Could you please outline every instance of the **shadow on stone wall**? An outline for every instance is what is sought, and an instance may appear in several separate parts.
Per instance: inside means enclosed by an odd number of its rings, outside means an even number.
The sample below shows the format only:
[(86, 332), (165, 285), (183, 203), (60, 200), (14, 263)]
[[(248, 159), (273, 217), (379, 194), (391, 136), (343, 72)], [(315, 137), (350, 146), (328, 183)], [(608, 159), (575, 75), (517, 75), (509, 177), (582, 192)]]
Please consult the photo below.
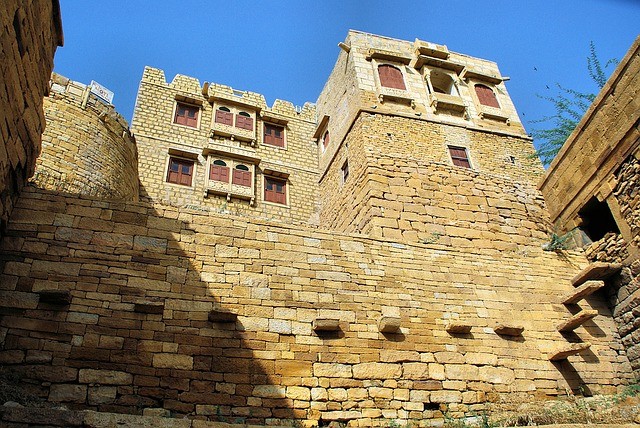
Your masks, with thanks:
[(72, 408), (139, 414), (143, 409), (161, 407), (176, 415), (239, 423), (264, 423), (266, 419), (305, 418), (306, 412), (293, 412), (283, 387), (272, 386), (270, 375), (276, 372), (274, 359), (255, 359), (254, 351), (268, 352), (265, 341), (245, 331), (245, 327), (231, 315), (227, 305), (233, 298), (221, 301), (212, 284), (225, 288), (233, 287), (240, 275), (223, 253), (232, 236), (242, 237), (244, 230), (230, 230), (230, 220), (199, 215), (197, 224), (191, 222), (192, 214), (171, 207), (155, 208), (148, 204), (107, 202), (67, 194), (61, 195), (30, 187), (19, 200), (0, 246), (0, 302), (1, 361), (4, 373), (11, 372), (25, 393)]

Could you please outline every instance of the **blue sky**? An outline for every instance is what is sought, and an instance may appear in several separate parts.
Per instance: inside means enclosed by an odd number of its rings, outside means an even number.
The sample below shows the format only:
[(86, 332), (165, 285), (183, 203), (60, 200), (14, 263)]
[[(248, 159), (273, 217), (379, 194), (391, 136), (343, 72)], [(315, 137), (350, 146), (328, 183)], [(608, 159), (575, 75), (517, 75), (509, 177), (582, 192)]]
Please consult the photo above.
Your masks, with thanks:
[(131, 120), (138, 85), (145, 65), (164, 69), (168, 80), (178, 73), (231, 86), (237, 89), (262, 93), (270, 106), (277, 97), (300, 105), (315, 101), (333, 67), (339, 51), (337, 44), (345, 38), (348, 30), (353, 29), (405, 40), (419, 39), (447, 45), (450, 50), (497, 62), (503, 75), (511, 77), (507, 87), (527, 130), (533, 129), (530, 121), (553, 113), (549, 102), (537, 97), (555, 94), (555, 83), (585, 92), (597, 90), (588, 76), (586, 65), (590, 41), (594, 41), (600, 59), (622, 58), (640, 32), (640, 0), (494, 0), (490, 1), (376, 0), (257, 0), (179, 0), (111, 0), (107, 1), (60, 0), (65, 43), (56, 53), (54, 71), (85, 84), (95, 80), (115, 93), (114, 106), (127, 120)]

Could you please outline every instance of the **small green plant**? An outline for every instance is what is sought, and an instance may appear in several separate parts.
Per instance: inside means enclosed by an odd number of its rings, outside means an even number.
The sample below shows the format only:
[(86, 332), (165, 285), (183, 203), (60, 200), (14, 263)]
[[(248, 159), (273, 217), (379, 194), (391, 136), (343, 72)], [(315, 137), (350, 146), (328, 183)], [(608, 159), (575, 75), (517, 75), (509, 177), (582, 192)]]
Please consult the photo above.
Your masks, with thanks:
[(442, 233), (437, 232), (433, 232), (429, 237), (422, 240), (422, 243), (425, 244), (431, 244), (437, 242), (442, 235)]
[(559, 235), (553, 232), (550, 237), (550, 241), (543, 246), (543, 250), (548, 251), (558, 251), (565, 250), (569, 248), (568, 243), (569, 238), (570, 239), (571, 235), (569, 234)]

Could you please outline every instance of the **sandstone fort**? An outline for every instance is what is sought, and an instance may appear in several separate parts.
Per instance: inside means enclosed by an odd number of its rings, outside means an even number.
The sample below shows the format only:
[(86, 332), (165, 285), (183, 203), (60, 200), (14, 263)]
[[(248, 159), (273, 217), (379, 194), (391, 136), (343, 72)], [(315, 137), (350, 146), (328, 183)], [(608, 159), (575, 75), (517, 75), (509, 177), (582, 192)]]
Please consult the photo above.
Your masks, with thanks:
[[(336, 64), (317, 100), (298, 107), (281, 99), (268, 106), (262, 94), (147, 67), (143, 70), (131, 125), (85, 84), (51, 72), (55, 50), (63, 43), (58, 2), (8, 0), (1, 5), (3, 63), (0, 99), (2, 145), (0, 149), (0, 361), (2, 372), (17, 375), (22, 391), (75, 411), (179, 417), (183, 427), (207, 427), (221, 421), (274, 425), (327, 426), (333, 422), (366, 427), (414, 420), (427, 427), (449, 415), (460, 417), (486, 412), (490, 405), (542, 401), (568, 394), (591, 395), (616, 393), (640, 375), (639, 283), (640, 175), (640, 41), (635, 42), (549, 169), (545, 171), (523, 126), (496, 63), (448, 50), (447, 46), (421, 40), (405, 41), (351, 30), (336, 49)], [(0, 419), (17, 427), (51, 423), (19, 409), (0, 411)], [(93, 426), (75, 412), (60, 426)]]

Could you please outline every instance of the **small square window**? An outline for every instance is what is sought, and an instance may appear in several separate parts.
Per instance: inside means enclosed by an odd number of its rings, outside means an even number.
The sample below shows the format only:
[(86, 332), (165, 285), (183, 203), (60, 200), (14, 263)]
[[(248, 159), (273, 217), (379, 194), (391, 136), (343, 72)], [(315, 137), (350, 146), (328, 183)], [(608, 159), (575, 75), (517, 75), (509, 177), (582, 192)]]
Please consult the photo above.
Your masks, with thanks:
[(342, 183), (345, 183), (349, 175), (349, 167), (348, 160), (345, 160), (345, 161), (341, 168), (342, 176)]
[(270, 145), (278, 147), (284, 147), (284, 127), (268, 123), (263, 124), (264, 131), (263, 140), (264, 144)]
[(288, 181), (271, 177), (265, 176), (264, 181), (265, 185), (264, 198), (265, 201), (270, 202), (286, 205), (286, 200), (287, 182)]
[(169, 164), (166, 181), (170, 183), (178, 184), (182, 185), (191, 186), (192, 182), (194, 163), (194, 161), (179, 158), (171, 157), (169, 161)]
[(468, 157), (466, 148), (453, 146), (448, 146), (449, 151), (452, 161), (454, 165), (467, 168), (472, 168)]
[(174, 119), (174, 123), (177, 124), (192, 127), (197, 127), (198, 119), (198, 114), (200, 109), (198, 106), (177, 102)]

